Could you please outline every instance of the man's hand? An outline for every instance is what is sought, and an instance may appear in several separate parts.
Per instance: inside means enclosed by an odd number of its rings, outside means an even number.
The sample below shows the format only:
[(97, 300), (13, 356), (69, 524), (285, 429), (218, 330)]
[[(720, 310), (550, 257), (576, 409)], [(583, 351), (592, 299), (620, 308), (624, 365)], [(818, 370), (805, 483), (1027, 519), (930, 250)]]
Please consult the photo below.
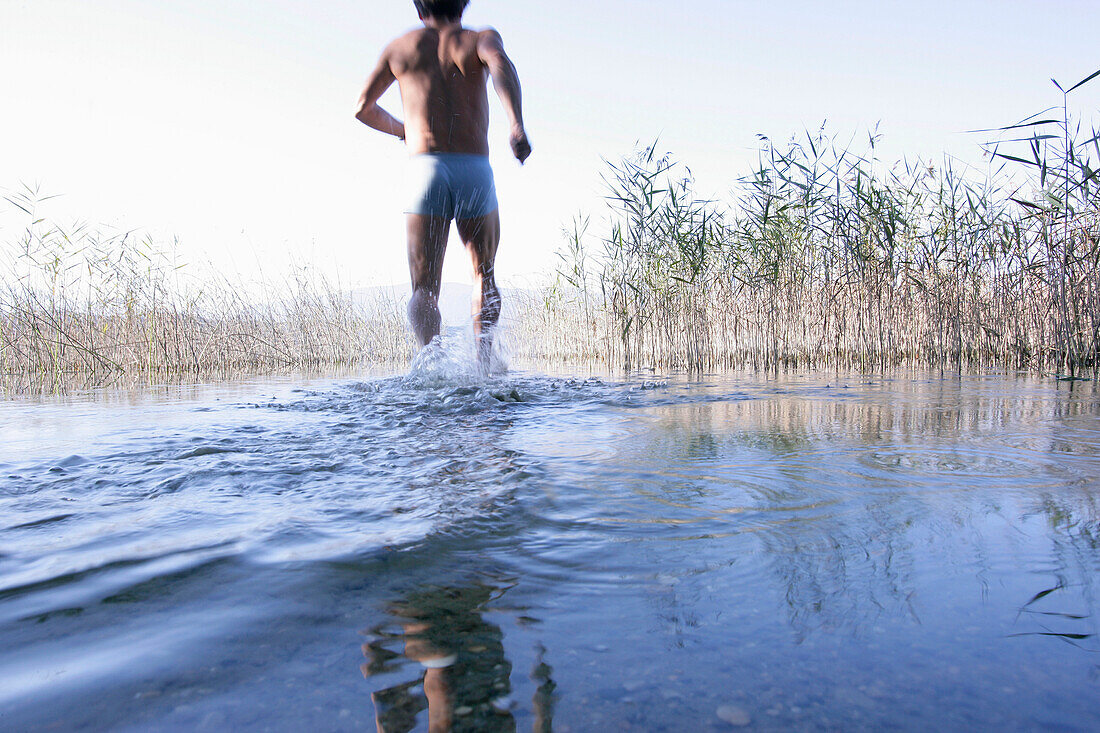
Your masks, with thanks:
[(513, 127), (510, 137), (510, 144), (514, 155), (519, 162), (523, 164), (532, 152), (532, 148), (525, 131), (521, 124)]

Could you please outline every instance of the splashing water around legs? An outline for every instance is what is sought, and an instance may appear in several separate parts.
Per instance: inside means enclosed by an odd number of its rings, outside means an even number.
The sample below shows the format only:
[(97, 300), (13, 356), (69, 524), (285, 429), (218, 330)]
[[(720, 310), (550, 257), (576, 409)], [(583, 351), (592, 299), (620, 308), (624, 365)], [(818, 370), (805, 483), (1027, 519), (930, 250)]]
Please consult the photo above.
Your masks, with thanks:
[(433, 387), (448, 385), (474, 385), (483, 383), (492, 377), (503, 375), (508, 371), (507, 358), (498, 344), (496, 349), (491, 335), (478, 336), (465, 329), (450, 329), (438, 335), (422, 348), (412, 362), (405, 378), (406, 383), (414, 386)]

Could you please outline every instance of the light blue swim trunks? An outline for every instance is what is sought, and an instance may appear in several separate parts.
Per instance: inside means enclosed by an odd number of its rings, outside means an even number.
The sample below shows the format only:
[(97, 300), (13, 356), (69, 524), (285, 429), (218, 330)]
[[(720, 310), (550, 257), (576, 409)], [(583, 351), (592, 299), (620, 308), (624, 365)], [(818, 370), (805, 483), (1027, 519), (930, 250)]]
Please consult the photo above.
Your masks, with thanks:
[(428, 153), (411, 156), (407, 172), (407, 203), (405, 213), (435, 216), (451, 219), (469, 219), (485, 216), (498, 208), (493, 173), (487, 156), (455, 153)]

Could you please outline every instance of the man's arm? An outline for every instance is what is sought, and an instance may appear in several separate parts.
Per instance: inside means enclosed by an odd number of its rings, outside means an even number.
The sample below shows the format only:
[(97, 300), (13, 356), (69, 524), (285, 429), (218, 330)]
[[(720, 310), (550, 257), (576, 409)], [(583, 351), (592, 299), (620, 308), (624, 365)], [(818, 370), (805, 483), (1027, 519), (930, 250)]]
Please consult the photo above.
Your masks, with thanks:
[(479, 33), (478, 44), (478, 56), (487, 68), (493, 80), (495, 89), (503, 104), (511, 122), (510, 143), (515, 157), (522, 163), (531, 155), (531, 147), (524, 128), (522, 113), (522, 97), (520, 83), (515, 67), (504, 51), (500, 34), (495, 29), (488, 29)]
[(405, 140), (405, 128), (403, 123), (381, 108), (377, 102), (388, 88), (394, 83), (395, 77), (390, 67), (388, 50), (382, 56), (377, 66), (368, 80), (360, 99), (358, 111), (355, 116), (359, 121), (376, 130), (396, 136), (401, 140)]

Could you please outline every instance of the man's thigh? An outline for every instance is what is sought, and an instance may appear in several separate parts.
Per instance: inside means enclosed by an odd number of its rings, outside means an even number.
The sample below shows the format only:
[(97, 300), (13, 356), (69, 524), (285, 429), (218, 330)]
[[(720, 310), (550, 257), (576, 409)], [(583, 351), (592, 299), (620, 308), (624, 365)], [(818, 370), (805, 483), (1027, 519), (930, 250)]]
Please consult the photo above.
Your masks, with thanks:
[(465, 219), (456, 219), (456, 225), (460, 236), (471, 256), (475, 270), (480, 274), (491, 274), (500, 238), (500, 229), (499, 210), (494, 209), (491, 213), (480, 217)]

